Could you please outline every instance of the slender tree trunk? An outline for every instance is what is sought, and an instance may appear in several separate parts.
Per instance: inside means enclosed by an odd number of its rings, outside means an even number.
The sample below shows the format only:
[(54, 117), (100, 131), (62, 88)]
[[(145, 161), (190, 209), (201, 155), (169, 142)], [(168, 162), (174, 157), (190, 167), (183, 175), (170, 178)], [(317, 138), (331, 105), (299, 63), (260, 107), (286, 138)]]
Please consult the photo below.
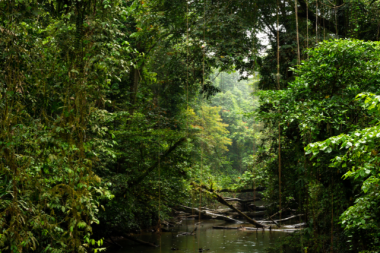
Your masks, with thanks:
[(297, 0), (295, 0), (295, 12), (296, 24), (296, 28), (297, 44), (297, 53), (298, 57), (297, 60), (297, 64), (300, 65), (300, 46), (299, 37), (298, 16), (298, 5)]
[[(279, 91), (280, 89), (280, 46), (279, 41), (280, 43), (279, 34), (279, 0), (277, 0), (277, 87)], [(279, 143), (279, 147), (278, 152), (279, 152), (278, 156), (279, 168), (278, 166), (279, 172), (279, 209), (281, 209), (281, 138), (280, 140), (281, 135), (280, 122), (278, 126), (279, 128), (279, 140), (278, 138)], [(280, 220), (281, 218), (281, 212), (280, 214)]]
[(140, 72), (138, 68), (134, 67), (132, 67), (130, 75), (130, 102), (130, 114), (132, 115), (134, 112), (136, 101), (137, 94), (139, 86), (140, 76)]
[(315, 25), (316, 29), (316, 45), (318, 42), (318, 0), (316, 0), (316, 27)]

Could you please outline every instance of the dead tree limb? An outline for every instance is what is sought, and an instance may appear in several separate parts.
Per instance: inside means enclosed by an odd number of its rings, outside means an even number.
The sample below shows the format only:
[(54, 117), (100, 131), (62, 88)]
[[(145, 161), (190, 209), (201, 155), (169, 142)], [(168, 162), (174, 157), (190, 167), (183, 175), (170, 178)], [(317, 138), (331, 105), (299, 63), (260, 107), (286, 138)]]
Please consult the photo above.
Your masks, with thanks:
[[(297, 217), (304, 216), (304, 214), (297, 214), (299, 215), (294, 215), (287, 218), (282, 219), (278, 220), (274, 220), (277, 222), (280, 222), (289, 220)], [(271, 221), (259, 221), (262, 223), (271, 223)]]
[(251, 204), (247, 207), (251, 208), (251, 210), (263, 211), (267, 210), (267, 208), (271, 205), (265, 206), (257, 206), (253, 204)]
[(277, 227), (281, 227), (276, 221), (271, 218), (273, 217), (269, 217), (274, 224), (276, 224)]
[(255, 189), (222, 189), (217, 192), (228, 192), (243, 193), (257, 191), (255, 192), (264, 191), (265, 189), (265, 187), (258, 187)]
[(282, 219), (280, 220), (276, 220), (277, 222), (286, 221), (297, 217), (304, 216), (304, 214), (297, 214), (299, 215), (294, 215), (287, 218)]
[(231, 222), (240, 222), (240, 221), (224, 215), (213, 213), (207, 210), (200, 210), (197, 208), (193, 208), (181, 205), (182, 206), (177, 206), (177, 209), (180, 209), (186, 212), (192, 213), (193, 211), (198, 217), (199, 213), (202, 217), (210, 219), (217, 219), (226, 221)]
[(273, 221), (273, 217), (282, 212), (282, 211), (289, 210), (291, 209), (288, 208), (283, 208), (277, 212), (269, 217), (270, 220), (278, 226), (276, 227), (280, 227), (280, 226), (274, 219)]
[[(243, 213), (247, 215), (247, 216), (252, 218), (253, 217), (262, 217), (264, 216), (266, 212), (264, 211), (258, 211), (256, 212), (241, 212)], [(234, 218), (238, 218), (242, 216), (239, 213), (235, 212), (230, 212), (232, 213), (228, 213), (228, 215)]]
[(256, 226), (256, 227), (263, 228), (268, 227), (265, 225), (261, 224), (255, 220), (249, 217), (245, 214), (243, 213), (235, 207), (227, 202), (222, 196), (217, 193), (212, 189), (210, 189), (207, 187), (203, 185), (200, 186), (194, 182), (191, 183), (191, 184), (196, 187), (203, 189), (213, 194), (218, 202), (232, 209), (237, 212), (243, 217), (250, 223)]
[(145, 172), (132, 183), (131, 186), (132, 187), (135, 185), (137, 185), (150, 173), (158, 166), (159, 162), (163, 163), (162, 162), (167, 158), (169, 154), (173, 151), (181, 144), (186, 141), (186, 138), (184, 137), (179, 140), (170, 148), (160, 157), (160, 161), (156, 161), (152, 166), (145, 170)]
[(224, 198), (226, 202), (227, 201), (237, 201), (241, 203), (247, 203), (257, 201), (262, 199), (260, 198), (248, 199), (244, 200), (246, 199), (232, 198)]
[(288, 208), (283, 208), (271, 216), (269, 217), (272, 218), (283, 211), (290, 209)]
[(161, 156), (160, 155), (160, 159), (156, 161), (153, 165), (148, 168), (135, 180), (128, 185), (130, 186), (121, 191), (115, 194), (116, 197), (121, 196), (122, 196), (127, 193), (127, 191), (131, 189), (139, 184), (153, 171), (154, 171), (160, 162), (164, 162), (174, 150), (184, 142), (188, 139), (184, 137), (180, 139), (172, 146)]

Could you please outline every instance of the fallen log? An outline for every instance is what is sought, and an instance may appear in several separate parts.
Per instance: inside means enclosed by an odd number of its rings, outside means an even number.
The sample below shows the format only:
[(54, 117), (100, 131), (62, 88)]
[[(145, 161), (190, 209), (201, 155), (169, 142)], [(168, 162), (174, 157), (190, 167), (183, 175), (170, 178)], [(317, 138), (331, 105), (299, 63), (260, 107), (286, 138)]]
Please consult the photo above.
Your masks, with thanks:
[(182, 232), (177, 234), (177, 238), (179, 236), (194, 235), (195, 235), (195, 233), (197, 230), (199, 224), (197, 224), (192, 232)]
[(177, 237), (180, 236), (195, 235), (190, 232), (180, 232), (182, 233), (178, 233), (177, 236)]
[(268, 218), (278, 227), (281, 227), (279, 223), (274, 220), (273, 221), (273, 217), (277, 215), (278, 214), (282, 213), (282, 211), (287, 210), (290, 208), (283, 208)]
[(230, 209), (216, 209), (212, 211), (213, 213), (220, 214), (228, 215), (230, 213), (234, 211)]
[(271, 221), (275, 224), (276, 224), (277, 227), (281, 227), (279, 224), (279, 223), (272, 219), (272, 216), (269, 217)]
[(239, 227), (235, 227), (223, 226), (213, 226), (213, 229), (239, 229)]
[(301, 229), (271, 229), (272, 232), (280, 232), (289, 233), (293, 233), (298, 231)]
[(249, 227), (245, 227), (242, 229), (246, 230), (250, 231), (250, 230), (254, 231), (258, 231), (258, 228)]
[(241, 193), (252, 192), (257, 191), (255, 192), (263, 191), (267, 188), (264, 187), (257, 187), (259, 188), (251, 189), (222, 189), (217, 192), (232, 192)]
[(152, 243), (151, 243), (141, 240), (129, 235), (125, 234), (123, 234), (123, 237), (130, 240), (141, 244), (144, 245), (152, 247), (157, 247), (160, 246)]
[(174, 227), (174, 224), (170, 222), (165, 221), (161, 221), (161, 225), (162, 224), (168, 227)]
[(227, 202), (222, 196), (217, 193), (212, 189), (210, 189), (203, 185), (200, 186), (198, 185), (194, 182), (190, 183), (194, 186), (198, 187), (207, 191), (211, 193), (216, 197), (217, 201), (226, 206), (236, 211), (250, 223), (258, 227), (263, 228), (268, 226), (261, 224), (255, 220), (249, 217), (243, 213), (235, 207)]
[[(248, 216), (249, 217), (263, 217), (266, 213), (266, 211), (260, 211), (256, 212), (241, 212), (244, 214)], [(242, 217), (242, 215), (240, 215), (240, 214), (236, 212), (234, 212), (226, 214), (234, 218), (237, 218)]]
[[(302, 230), (300, 229), (293, 228), (283, 229), (277, 229), (269, 227), (269, 231), (272, 232), (277, 232), (292, 233)], [(247, 231), (259, 231), (259, 229), (258, 228), (250, 227), (244, 227), (240, 228), (240, 230)]]
[(213, 213), (207, 210), (201, 210), (200, 212), (198, 208), (193, 208), (181, 205), (176, 208), (180, 208), (186, 212), (186, 211), (190, 213), (195, 212), (198, 216), (200, 213), (201, 217), (209, 219), (217, 219), (226, 221), (231, 222), (235, 222), (240, 223), (240, 221), (224, 215)]
[(245, 203), (254, 202), (260, 200), (261, 200), (261, 198), (247, 199), (231, 198), (224, 198), (226, 202), (227, 201), (237, 201), (241, 203)]
[[(269, 231), (274, 232), (280, 232), (289, 233), (293, 233), (300, 230), (301, 229), (276, 229), (270, 228)], [(242, 230), (247, 231), (258, 231), (258, 228), (249, 227), (245, 227), (243, 228), (242, 229)]]
[[(216, 209), (214, 210), (210, 210), (209, 213), (218, 214), (228, 216), (234, 218), (242, 217), (240, 214), (231, 209)], [(258, 211), (254, 212), (252, 211), (243, 212), (243, 213), (250, 217), (261, 217), (265, 216), (266, 212), (264, 211)], [(198, 215), (190, 215), (186, 217), (198, 217)]]
[[(304, 214), (297, 214), (299, 215), (294, 215), (283, 219), (277, 220), (274, 221), (279, 222), (280, 222), (289, 220), (297, 217), (304, 216)], [(262, 223), (270, 223), (273, 221), (259, 221)]]
[(247, 206), (253, 210), (262, 211), (268, 210), (267, 209), (268, 206), (256, 206), (255, 204), (251, 204)]
[(287, 208), (283, 208), (271, 216), (269, 217), (272, 218), (278, 214), (282, 213), (282, 211), (289, 210), (291, 209)]
[(283, 226), (283, 227), (288, 228), (303, 228), (307, 226), (307, 224), (305, 223), (298, 223), (300, 224), (288, 225)]
[(304, 214), (297, 214), (299, 215), (295, 215), (279, 220), (275, 220), (278, 222), (286, 221), (297, 217), (304, 216)]

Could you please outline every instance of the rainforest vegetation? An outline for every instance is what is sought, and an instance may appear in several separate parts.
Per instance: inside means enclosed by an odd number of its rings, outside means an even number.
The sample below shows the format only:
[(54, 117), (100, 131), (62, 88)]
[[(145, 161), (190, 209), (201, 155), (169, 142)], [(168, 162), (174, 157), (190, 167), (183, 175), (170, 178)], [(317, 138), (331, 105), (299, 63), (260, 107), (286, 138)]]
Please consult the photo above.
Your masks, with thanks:
[(195, 206), (216, 203), (218, 194), (263, 188), (262, 196), (272, 206), (267, 211), (269, 216), (286, 208), (296, 209), (308, 226), (299, 233), (287, 236), (267, 252), (380, 252), (380, 126), (380, 42), (380, 2), (376, 0), (120, 0), (2, 0), (0, 4), (0, 252), (99, 252), (107, 250), (105, 241), (115, 236), (129, 234), (148, 228), (158, 230), (178, 205)]

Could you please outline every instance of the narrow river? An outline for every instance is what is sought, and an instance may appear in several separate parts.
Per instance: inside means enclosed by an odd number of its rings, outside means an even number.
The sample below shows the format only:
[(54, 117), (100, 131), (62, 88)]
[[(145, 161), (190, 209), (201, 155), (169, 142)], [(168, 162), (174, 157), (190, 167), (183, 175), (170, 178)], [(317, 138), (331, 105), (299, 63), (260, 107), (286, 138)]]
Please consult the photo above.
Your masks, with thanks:
[(272, 244), (279, 238), (287, 234), (283, 232), (270, 232), (269, 230), (263, 231), (262, 230), (256, 231), (227, 230), (213, 229), (212, 226), (232, 226), (236, 227), (242, 225), (248, 227), (253, 225), (243, 223), (239, 224), (232, 224), (217, 220), (202, 220), (202, 224), (198, 229), (195, 236), (176, 236), (181, 232), (193, 232), (195, 220), (184, 220), (182, 225), (177, 228), (172, 232), (163, 232), (160, 237), (158, 234), (143, 234), (138, 236), (139, 239), (150, 242), (160, 244), (161, 241), (161, 247), (153, 248), (139, 245), (133, 242), (126, 241), (124, 242), (119, 242), (123, 247), (123, 249), (106, 251), (113, 253), (166, 253), (170, 252), (193, 253), (201, 252), (214, 253), (263, 253), (265, 248)]

